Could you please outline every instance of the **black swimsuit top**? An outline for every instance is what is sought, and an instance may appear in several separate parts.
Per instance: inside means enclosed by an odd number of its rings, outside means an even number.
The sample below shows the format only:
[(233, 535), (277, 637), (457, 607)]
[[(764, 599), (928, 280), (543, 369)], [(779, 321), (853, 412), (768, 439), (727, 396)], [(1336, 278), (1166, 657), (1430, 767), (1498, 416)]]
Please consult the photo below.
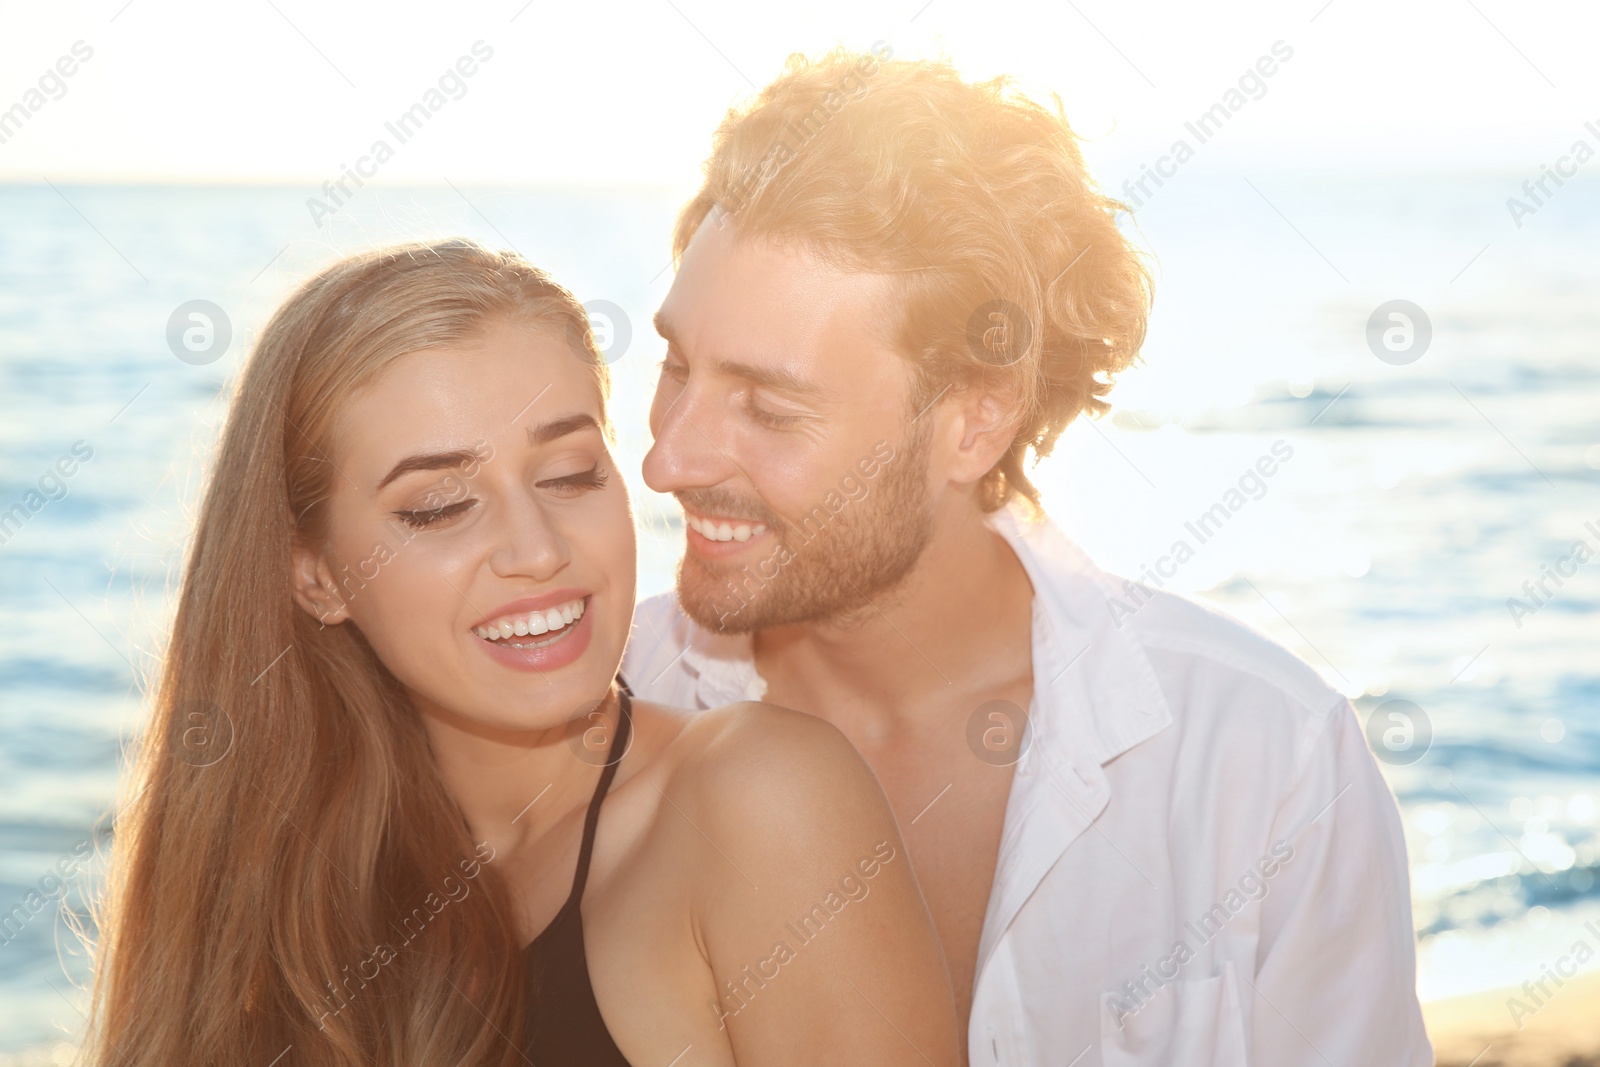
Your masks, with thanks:
[(587, 811), (572, 889), (566, 902), (551, 923), (525, 949), (530, 1001), (522, 1042), (523, 1052), (539, 1067), (631, 1067), (613, 1040), (595, 1000), (586, 960), (580, 904), (587, 877), (600, 809), (627, 745), (631, 724), (631, 703), (629, 687), (619, 678), (621, 714), (602, 772)]

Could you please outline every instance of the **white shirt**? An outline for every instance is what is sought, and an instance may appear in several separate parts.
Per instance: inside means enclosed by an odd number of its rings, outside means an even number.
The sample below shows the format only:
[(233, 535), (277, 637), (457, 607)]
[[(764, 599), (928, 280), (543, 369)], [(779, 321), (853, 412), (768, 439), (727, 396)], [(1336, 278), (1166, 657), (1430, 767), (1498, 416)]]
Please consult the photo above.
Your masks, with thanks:
[[(1417, 998), (1407, 859), (1397, 808), (1348, 701), (1291, 653), (1226, 616), (1178, 596), (1126, 583), (1097, 568), (1046, 516), (1034, 521), (1015, 503), (988, 518), (1020, 559), (1033, 586), (1031, 736), (1015, 768), (978, 955), (968, 1037), (970, 1063), (977, 1065), (1349, 1067), (1433, 1064)], [(748, 635), (715, 635), (690, 622), (669, 592), (640, 603), (621, 673), (640, 697), (700, 710), (765, 695)]]

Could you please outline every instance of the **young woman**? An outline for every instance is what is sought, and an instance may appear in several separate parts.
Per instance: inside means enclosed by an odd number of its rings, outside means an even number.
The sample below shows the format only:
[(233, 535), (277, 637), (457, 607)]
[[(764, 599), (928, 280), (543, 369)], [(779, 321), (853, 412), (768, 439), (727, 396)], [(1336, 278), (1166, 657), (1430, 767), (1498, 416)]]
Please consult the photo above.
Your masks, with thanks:
[(99, 1065), (582, 1065), (957, 1064), (953, 1000), (932, 925), (883, 794), (850, 743), (818, 718), (751, 703), (690, 716), (634, 700), (615, 677), (634, 611), (635, 549), (631, 507), (608, 450), (607, 373), (574, 297), (519, 258), (452, 241), (391, 249), (339, 262), (297, 291), (266, 326), (237, 389), (182, 581), (172, 635), (117, 837), (96, 971), (89, 1058)]

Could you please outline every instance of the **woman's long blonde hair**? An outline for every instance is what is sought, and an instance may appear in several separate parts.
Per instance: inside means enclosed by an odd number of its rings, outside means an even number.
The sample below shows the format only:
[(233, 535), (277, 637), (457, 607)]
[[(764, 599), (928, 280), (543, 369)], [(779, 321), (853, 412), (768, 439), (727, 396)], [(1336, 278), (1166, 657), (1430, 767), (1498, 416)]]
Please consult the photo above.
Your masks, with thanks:
[(604, 403), (609, 383), (584, 310), (569, 292), (517, 256), (455, 241), (390, 248), (340, 261), (304, 285), (272, 316), (238, 383), (185, 566), (174, 624), (116, 828), (114, 863), (100, 915), (87, 1063), (118, 1067), (217, 1064), (398, 1065), (522, 1063), (523, 965), (508, 892), (440, 779), (419, 713), (354, 625), (322, 626), (291, 599), (290, 564), (293, 539), (320, 545), (333, 478), (330, 433), (343, 403), (402, 354), (471, 339), (500, 317), (514, 317), (569, 341), (577, 357), (592, 365)]

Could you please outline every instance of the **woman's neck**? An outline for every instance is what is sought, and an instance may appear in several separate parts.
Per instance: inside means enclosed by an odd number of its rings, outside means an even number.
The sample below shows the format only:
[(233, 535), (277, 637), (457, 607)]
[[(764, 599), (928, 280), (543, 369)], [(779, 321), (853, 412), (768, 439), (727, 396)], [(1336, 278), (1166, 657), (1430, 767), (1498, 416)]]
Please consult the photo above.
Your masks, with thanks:
[(493, 729), (419, 703), (442, 780), (464, 815), (475, 842), (487, 841), (499, 856), (516, 854), (544, 838), (549, 830), (574, 811), (587, 805), (602, 769), (605, 753), (594, 753), (585, 743), (591, 736), (613, 737), (621, 708), (613, 690), (587, 715), (546, 729), (519, 731)]

